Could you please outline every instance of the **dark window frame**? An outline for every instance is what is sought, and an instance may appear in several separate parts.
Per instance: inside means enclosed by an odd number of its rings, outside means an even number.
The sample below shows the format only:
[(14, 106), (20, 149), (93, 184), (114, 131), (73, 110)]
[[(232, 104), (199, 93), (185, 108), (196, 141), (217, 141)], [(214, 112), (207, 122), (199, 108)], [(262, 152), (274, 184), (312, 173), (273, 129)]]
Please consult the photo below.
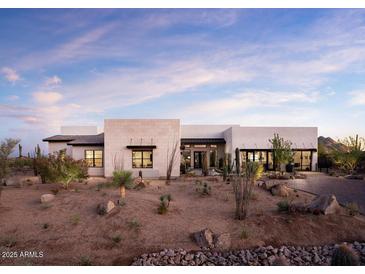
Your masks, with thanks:
[[(92, 159), (92, 165), (87, 164), (89, 168), (103, 168), (104, 166), (104, 151), (101, 149), (97, 149), (93, 150), (91, 149), (87, 149), (85, 150), (84, 151), (84, 158), (86, 162), (87, 160), (88, 159)], [(95, 158), (95, 151), (101, 151), (102, 153), (102, 157), (100, 158)], [(96, 166), (95, 163), (95, 159), (101, 159), (101, 166)], [(87, 158), (86, 156), (88, 151), (92, 151), (93, 157), (93, 158)]]
[[(132, 168), (135, 169), (153, 169), (154, 162), (153, 159), (153, 149), (132, 149), (132, 155), (131, 159), (132, 163)], [(142, 167), (137, 167), (133, 166), (133, 161), (134, 163), (133, 159), (134, 161), (133, 154), (135, 152), (140, 152), (142, 153), (141, 164), (142, 162)], [(145, 166), (144, 167), (143, 161), (144, 157), (143, 156), (143, 152), (150, 152), (151, 154), (150, 161), (152, 162), (152, 166), (151, 167)]]

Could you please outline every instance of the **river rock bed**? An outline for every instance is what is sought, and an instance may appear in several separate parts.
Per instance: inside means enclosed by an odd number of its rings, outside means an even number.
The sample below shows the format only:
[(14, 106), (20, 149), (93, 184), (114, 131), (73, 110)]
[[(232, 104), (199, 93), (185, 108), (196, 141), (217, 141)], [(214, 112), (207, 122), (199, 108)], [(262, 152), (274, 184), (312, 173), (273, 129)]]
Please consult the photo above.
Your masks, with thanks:
[[(163, 266), (167, 265), (184, 266), (230, 266), (234, 265), (265, 266), (275, 265), (275, 260), (280, 257), (284, 258), (288, 265), (302, 266), (317, 265), (331, 265), (331, 258), (334, 248), (338, 245), (325, 245), (323, 246), (285, 246), (277, 247), (269, 246), (259, 247), (251, 249), (235, 250), (223, 252), (205, 249), (200, 251), (188, 251), (181, 249), (166, 249), (156, 253), (144, 254), (134, 259), (132, 265), (137, 266)], [(365, 265), (365, 243), (354, 242), (349, 245), (359, 254), (361, 265)]]

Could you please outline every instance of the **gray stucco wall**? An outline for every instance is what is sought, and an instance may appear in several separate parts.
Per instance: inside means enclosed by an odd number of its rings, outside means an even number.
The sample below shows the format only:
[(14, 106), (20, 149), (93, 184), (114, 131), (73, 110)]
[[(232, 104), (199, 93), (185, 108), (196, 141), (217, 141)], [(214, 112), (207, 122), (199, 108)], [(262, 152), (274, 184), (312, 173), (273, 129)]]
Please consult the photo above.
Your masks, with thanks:
[[(144, 178), (152, 178), (165, 177), (167, 169), (167, 156), (176, 142), (178, 143), (178, 151), (172, 173), (174, 177), (180, 175), (180, 140), (181, 136), (180, 129), (180, 120), (176, 119), (105, 119), (104, 126), (105, 176), (110, 177), (116, 165), (124, 169), (133, 171), (135, 177), (138, 175), (139, 170), (142, 170)], [(155, 145), (156, 149), (153, 150), (153, 168), (132, 168), (132, 150), (127, 148), (128, 145)]]

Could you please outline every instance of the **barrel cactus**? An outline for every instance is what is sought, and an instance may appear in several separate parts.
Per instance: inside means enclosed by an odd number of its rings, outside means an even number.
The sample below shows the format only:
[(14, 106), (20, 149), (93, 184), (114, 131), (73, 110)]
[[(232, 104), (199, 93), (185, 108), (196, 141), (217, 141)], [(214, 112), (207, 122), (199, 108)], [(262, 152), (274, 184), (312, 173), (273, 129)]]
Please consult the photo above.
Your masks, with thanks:
[(357, 253), (349, 246), (345, 244), (340, 244), (334, 251), (332, 257), (331, 265), (334, 266), (358, 266), (359, 264), (359, 257)]

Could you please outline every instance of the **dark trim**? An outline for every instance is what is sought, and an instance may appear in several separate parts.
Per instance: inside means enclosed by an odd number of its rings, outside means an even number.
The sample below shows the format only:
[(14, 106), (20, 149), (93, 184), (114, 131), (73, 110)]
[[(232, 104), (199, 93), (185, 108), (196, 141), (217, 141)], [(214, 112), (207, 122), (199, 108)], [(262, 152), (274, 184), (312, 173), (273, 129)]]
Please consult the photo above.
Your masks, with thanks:
[(125, 147), (128, 149), (137, 149), (135, 150), (139, 149), (142, 150), (155, 149), (157, 148), (156, 145), (129, 145)]
[(226, 142), (224, 138), (181, 138), (181, 145), (192, 144), (198, 144), (196, 145), (205, 144), (205, 145), (212, 144), (226, 144)]
[(69, 144), (67, 145), (76, 146), (100, 146), (104, 147), (104, 143), (79, 143), (81, 144), (77, 143), (79, 144)]
[[(88, 168), (104, 168), (104, 150), (102, 149), (94, 149), (96, 150), (89, 149), (85, 149), (84, 152), (84, 160), (86, 161), (87, 157), (86, 159), (86, 151), (93, 151), (93, 166), (88, 166)], [(102, 151), (102, 156), (101, 161), (102, 159), (102, 166), (95, 166), (95, 151)], [(101, 158), (96, 158), (99, 159)]]
[(42, 139), (43, 142), (56, 143), (64, 142), (67, 143), (72, 141), (75, 139), (61, 140), (52, 140)]
[[(240, 149), (240, 151), (273, 151), (273, 149)], [(315, 152), (318, 150), (314, 148), (309, 148), (311, 149), (291, 149), (294, 151), (310, 151)]]

